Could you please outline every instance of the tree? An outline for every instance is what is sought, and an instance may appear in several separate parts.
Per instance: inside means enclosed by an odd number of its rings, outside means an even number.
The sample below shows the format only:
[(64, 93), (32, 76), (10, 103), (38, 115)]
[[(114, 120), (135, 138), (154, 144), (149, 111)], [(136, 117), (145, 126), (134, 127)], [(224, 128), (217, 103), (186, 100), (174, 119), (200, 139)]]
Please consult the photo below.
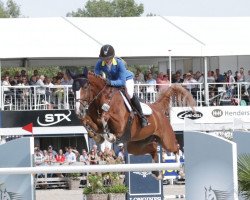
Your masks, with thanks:
[(12, 0), (8, 0), (6, 4), (6, 8), (4, 5), (0, 0), (0, 18), (16, 18), (20, 16), (20, 14), (21, 14), (19, 5), (18, 5)]
[(135, 16), (139, 16), (144, 12), (144, 8), (143, 4), (136, 4), (134, 0), (115, 0), (111, 1), (103, 0), (91, 0), (87, 1), (83, 9), (79, 8), (76, 12), (72, 11), (72, 12), (67, 14), (67, 16), (78, 17), (124, 17)]
[(247, 199), (250, 199), (250, 154), (243, 154), (239, 156), (238, 161), (238, 175), (239, 191), (241, 195)]

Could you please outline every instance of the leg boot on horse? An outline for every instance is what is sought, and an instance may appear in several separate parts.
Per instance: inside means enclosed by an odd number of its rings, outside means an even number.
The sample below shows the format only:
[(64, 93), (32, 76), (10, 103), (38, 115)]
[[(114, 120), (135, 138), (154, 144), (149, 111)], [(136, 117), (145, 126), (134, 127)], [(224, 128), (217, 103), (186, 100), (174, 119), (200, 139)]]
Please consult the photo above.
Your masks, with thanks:
[(140, 117), (141, 126), (142, 128), (148, 125), (148, 121), (146, 117), (144, 115), (142, 111), (142, 110), (138, 97), (135, 95), (133, 95), (133, 98), (131, 100), (132, 105), (136, 108), (135, 109), (138, 113), (139, 119)]

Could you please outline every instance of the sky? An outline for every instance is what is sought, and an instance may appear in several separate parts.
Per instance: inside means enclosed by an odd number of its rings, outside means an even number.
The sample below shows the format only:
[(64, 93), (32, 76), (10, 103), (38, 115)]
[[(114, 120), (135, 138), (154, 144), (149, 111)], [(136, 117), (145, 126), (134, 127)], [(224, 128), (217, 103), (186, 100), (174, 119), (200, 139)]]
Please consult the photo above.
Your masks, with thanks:
[[(216, 17), (243, 16), (250, 16), (250, 0), (134, 0), (138, 3), (142, 3), (144, 6), (144, 15), (151, 13), (158, 15), (169, 16), (185, 16)], [(87, 0), (13, 0), (20, 6), (22, 15), (26, 17), (55, 17), (66, 16), (66, 13), (73, 11), (75, 11), (79, 8), (83, 8), (83, 6)], [(0, 0), (5, 3), (8, 0)]]

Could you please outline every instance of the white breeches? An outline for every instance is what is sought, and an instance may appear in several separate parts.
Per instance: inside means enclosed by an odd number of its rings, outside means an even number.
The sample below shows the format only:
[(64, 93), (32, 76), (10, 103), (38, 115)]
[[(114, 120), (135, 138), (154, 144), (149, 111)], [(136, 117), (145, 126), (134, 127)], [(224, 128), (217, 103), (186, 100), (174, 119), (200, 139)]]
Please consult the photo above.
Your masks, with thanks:
[(132, 79), (130, 79), (126, 81), (126, 85), (125, 85), (127, 90), (128, 96), (129, 94), (130, 100), (133, 96), (134, 92), (134, 80)]

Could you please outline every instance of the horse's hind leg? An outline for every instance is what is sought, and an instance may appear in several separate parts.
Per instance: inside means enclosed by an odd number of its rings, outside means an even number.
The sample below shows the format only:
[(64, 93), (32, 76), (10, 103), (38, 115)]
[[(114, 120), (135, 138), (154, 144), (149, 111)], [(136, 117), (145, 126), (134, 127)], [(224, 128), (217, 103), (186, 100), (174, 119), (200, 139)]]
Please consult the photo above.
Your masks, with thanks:
[(176, 153), (178, 150), (177, 142), (174, 131), (173, 132), (172, 126), (171, 126), (169, 121), (165, 116), (162, 117), (163, 123), (161, 123), (161, 130), (159, 135), (158, 133), (159, 139), (160, 137), (160, 142), (163, 148), (169, 151), (170, 152)]
[[(157, 148), (158, 144), (157, 141), (153, 141), (146, 143), (145, 144), (145, 140), (142, 141), (144, 142), (140, 141), (136, 141), (128, 142), (127, 145), (127, 149), (128, 153), (130, 153), (134, 155), (139, 155), (150, 154), (152, 156), (153, 162), (158, 163), (158, 159)], [(158, 171), (152, 171), (153, 176), (157, 179), (157, 180), (162, 179), (162, 173)]]

